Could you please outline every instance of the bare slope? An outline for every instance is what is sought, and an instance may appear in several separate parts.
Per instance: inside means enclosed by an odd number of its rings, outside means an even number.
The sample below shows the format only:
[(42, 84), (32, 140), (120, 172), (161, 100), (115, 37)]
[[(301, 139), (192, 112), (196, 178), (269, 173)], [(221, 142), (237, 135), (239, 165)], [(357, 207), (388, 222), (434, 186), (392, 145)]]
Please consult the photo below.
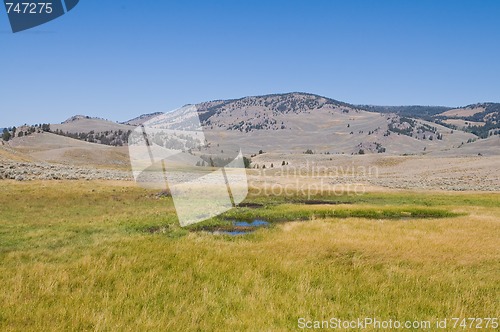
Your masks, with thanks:
[(475, 155), (484, 156), (500, 156), (500, 135), (496, 135), (484, 139), (476, 140), (472, 142), (468, 143), (465, 142), (456, 149), (452, 149), (436, 152), (431, 155), (443, 155), (450, 156), (448, 155), (459, 156), (471, 156)]
[(463, 108), (453, 109), (439, 114), (440, 116), (451, 117), (469, 117), (474, 115), (485, 111), (485, 107), (483, 106), (476, 105), (472, 105)]
[(9, 148), (17, 152), (28, 156), (34, 160), (41, 161), (73, 165), (85, 165), (91, 167), (97, 166), (120, 167), (128, 167), (128, 156), (126, 147), (114, 147), (81, 141), (70, 138), (49, 133), (35, 133), (35, 134), (19, 138), (16, 138), (8, 142)]
[(133, 126), (138, 126), (164, 113), (160, 112), (157, 112), (155, 113), (145, 114), (135, 118), (122, 123), (123, 124)]
[[(456, 148), (464, 141), (476, 139), (475, 135), (458, 130), (454, 130), (423, 120), (407, 119), (398, 115), (365, 111), (359, 107), (316, 95), (301, 93), (290, 93), (290, 94), (247, 97), (235, 100), (207, 102), (197, 105), (202, 123), (209, 135), (214, 135), (226, 141), (237, 143), (244, 148), (245, 153), (255, 153), (260, 150), (276, 152), (291, 152), (300, 153), (310, 150), (317, 152), (336, 154), (349, 154), (385, 152), (391, 154), (412, 154)], [(167, 118), (174, 124), (178, 123), (175, 113), (168, 113)], [(183, 115), (178, 113), (177, 117), (181, 119)]]
[(12, 148), (7, 144), (3, 141), (1, 145), (0, 143), (0, 161), (10, 161), (25, 162), (33, 160), (30, 156), (23, 153)]
[(134, 128), (134, 126), (123, 124), (117, 123), (107, 120), (82, 116), (75, 116), (71, 118), (60, 124), (51, 124), (51, 130), (53, 131), (60, 130), (65, 133), (87, 133), (92, 131), (96, 132), (115, 131), (121, 130), (125, 132)]
[[(403, 107), (370, 107), (356, 106), (321, 96), (304, 93), (287, 93), (207, 102), (196, 105), (200, 119), (209, 140), (227, 143), (238, 143), (243, 149), (244, 154), (254, 154), (261, 150), (272, 152), (302, 153), (309, 149), (316, 153), (343, 154), (358, 154), (381, 153), (401, 155), (406, 154), (419, 154), (442, 151), (453, 154), (463, 155), (464, 151), (477, 154), (470, 149), (456, 150), (475, 140), (480, 136), (485, 138), (496, 124), (494, 104), (478, 104), (455, 110), (443, 107), (427, 107), (423, 106)], [(127, 143), (127, 132), (146, 122), (165, 121), (170, 123), (170, 129), (178, 129), (189, 122), (182, 110), (162, 114), (158, 113), (146, 114), (121, 124), (101, 119), (82, 116), (75, 116), (60, 124), (51, 125), (51, 131), (70, 133), (72, 137), (103, 144), (120, 145)], [(493, 110), (485, 113), (489, 122), (480, 130), (465, 132), (462, 127), (451, 129), (430, 121), (449, 119), (450, 116), (468, 116), (482, 114), (489, 109)], [(416, 114), (420, 112), (424, 112), (420, 119)], [(121, 132), (115, 135), (106, 133)], [(397, 113), (389, 113), (392, 109)], [(92, 133), (91, 135), (75, 135)], [(86, 156), (86, 153), (76, 155)]]

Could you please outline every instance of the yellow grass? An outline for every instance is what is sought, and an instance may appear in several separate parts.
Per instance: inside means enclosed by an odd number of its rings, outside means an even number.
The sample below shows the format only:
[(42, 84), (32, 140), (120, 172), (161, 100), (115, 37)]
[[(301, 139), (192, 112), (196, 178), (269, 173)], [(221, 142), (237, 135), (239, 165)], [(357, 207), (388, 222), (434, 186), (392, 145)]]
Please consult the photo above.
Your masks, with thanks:
[[(216, 236), (203, 232), (152, 234), (143, 231), (147, 226), (168, 224), (175, 228), (175, 215), (170, 199), (157, 199), (153, 192), (135, 188), (131, 183), (111, 182), (47, 182), (17, 183), (4, 181), (0, 205), (0, 330), (33, 331), (60, 330), (127, 331), (159, 330), (170, 331), (281, 331), (297, 329), (298, 319), (323, 320), (332, 318), (351, 319), (369, 317), (398, 320), (420, 320), (457, 317), (499, 317), (500, 254), (498, 239), (500, 232), (500, 210), (497, 194), (446, 194), (445, 206), (456, 212), (467, 212), (467, 216), (440, 219), (406, 220), (329, 219), (284, 223), (241, 237)], [(468, 199), (468, 205), (450, 206), (453, 197), (462, 202)], [(426, 194), (411, 194), (416, 199)]]

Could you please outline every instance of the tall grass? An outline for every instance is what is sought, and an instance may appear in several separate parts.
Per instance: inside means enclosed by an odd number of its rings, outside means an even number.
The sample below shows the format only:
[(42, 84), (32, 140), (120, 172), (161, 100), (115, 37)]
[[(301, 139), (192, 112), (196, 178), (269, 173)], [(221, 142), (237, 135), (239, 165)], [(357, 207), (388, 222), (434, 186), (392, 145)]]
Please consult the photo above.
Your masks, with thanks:
[(241, 208), (233, 209), (217, 218), (220, 219), (230, 219), (249, 220), (257, 218), (273, 222), (308, 220), (319, 218), (355, 218), (378, 219), (395, 219), (424, 218), (446, 218), (459, 216), (464, 214), (441, 209), (424, 207), (408, 206), (378, 206), (374, 205), (344, 206), (331, 206), (327, 205), (319, 206), (312, 206), (289, 204), (282, 204), (280, 205), (272, 205), (266, 208), (253, 209), (249, 208)]
[[(455, 206), (451, 194), (441, 206), (442, 210), (469, 214), (447, 218), (369, 219), (352, 216), (286, 223), (242, 237), (220, 237), (205, 233), (188, 233), (178, 227), (170, 199), (157, 199), (154, 193), (122, 183), (76, 182), (47, 182), (25, 183), (3, 182), (3, 194), (0, 199), (0, 331), (85, 330), (110, 331), (120, 330), (213, 331), (273, 331), (297, 329), (297, 318), (315, 319), (373, 317), (381, 319), (416, 320), (457, 317), (499, 317), (500, 253), (497, 240), (500, 233), (500, 209), (496, 204), (498, 196), (457, 194)], [(371, 211), (376, 209), (413, 212), (426, 206), (407, 202), (402, 208), (387, 203), (395, 198), (376, 193), (369, 202), (335, 207), (345, 211)], [(330, 211), (332, 207), (284, 205), (278, 198), (270, 211)], [(165, 234), (139, 231), (149, 227), (166, 225), (171, 229)], [(425, 195), (411, 193), (406, 197), (420, 203), (426, 201)], [(467, 208), (461, 203), (469, 200)]]

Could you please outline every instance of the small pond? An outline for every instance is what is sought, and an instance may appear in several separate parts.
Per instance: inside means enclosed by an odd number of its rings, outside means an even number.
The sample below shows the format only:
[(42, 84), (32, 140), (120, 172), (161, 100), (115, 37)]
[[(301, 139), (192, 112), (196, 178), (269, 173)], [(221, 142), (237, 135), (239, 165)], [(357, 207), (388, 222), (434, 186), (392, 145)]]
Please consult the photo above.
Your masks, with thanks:
[(267, 227), (271, 224), (265, 220), (259, 219), (255, 219), (251, 222), (247, 221), (233, 221), (232, 226), (222, 227), (217, 228), (210, 230), (213, 234), (218, 234), (234, 236), (243, 235), (251, 233), (257, 229), (263, 227)]

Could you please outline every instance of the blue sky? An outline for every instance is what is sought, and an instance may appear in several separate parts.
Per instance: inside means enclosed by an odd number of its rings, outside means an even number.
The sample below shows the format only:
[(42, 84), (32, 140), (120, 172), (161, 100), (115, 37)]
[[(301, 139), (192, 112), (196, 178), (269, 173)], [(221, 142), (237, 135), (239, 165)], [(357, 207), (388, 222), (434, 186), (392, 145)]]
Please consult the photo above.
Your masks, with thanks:
[(412, 104), (460, 106), (477, 102), (492, 101), (500, 102), (500, 1), (429, 1), (425, 0), (377, 1), (188, 1), (81, 0), (79, 5), (63, 17), (28, 31), (12, 34), (4, 7), (0, 8), (0, 62), (2, 66), (0, 81), (0, 127), (30, 123), (48, 122), (57, 123), (77, 113), (122, 121), (144, 113), (170, 110), (188, 103), (263, 94), (298, 91), (309, 92), (356, 104), (406, 105)]

